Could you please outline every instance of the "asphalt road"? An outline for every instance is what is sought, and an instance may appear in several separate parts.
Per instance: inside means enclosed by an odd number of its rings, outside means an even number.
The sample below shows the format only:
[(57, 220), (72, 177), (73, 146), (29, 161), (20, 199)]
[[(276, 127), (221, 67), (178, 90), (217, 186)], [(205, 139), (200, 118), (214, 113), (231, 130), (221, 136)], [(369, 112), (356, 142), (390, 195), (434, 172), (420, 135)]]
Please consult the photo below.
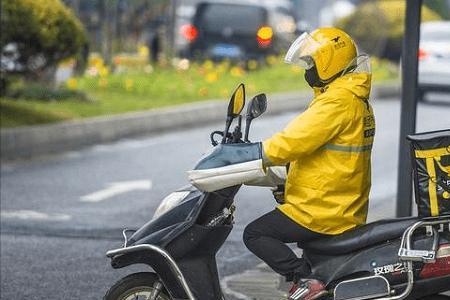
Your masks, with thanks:
[[(223, 122), (208, 126), (136, 139), (125, 140), (112, 144), (100, 145), (80, 151), (29, 161), (1, 164), (1, 299), (100, 299), (111, 284), (126, 274), (139, 270), (146, 270), (145, 265), (122, 270), (113, 270), (105, 256), (107, 250), (122, 245), (121, 231), (124, 227), (137, 228), (149, 220), (162, 198), (175, 189), (187, 183), (185, 171), (190, 169), (201, 154), (210, 148), (209, 131), (223, 128)], [(399, 124), (399, 99), (375, 101), (374, 106), (377, 122), (377, 132), (373, 155), (373, 186), (371, 196), (371, 220), (394, 215), (395, 204), (396, 172)], [(247, 223), (275, 207), (269, 190), (261, 188), (243, 188), (237, 196), (236, 226), (218, 256), (220, 276), (227, 276), (255, 266), (259, 262), (245, 248), (241, 240), (243, 229)], [(418, 131), (424, 131), (450, 128), (450, 105), (420, 104), (418, 111)], [(262, 117), (253, 123), (251, 136), (255, 140), (259, 140), (282, 128), (296, 114), (292, 113), (278, 116)]]

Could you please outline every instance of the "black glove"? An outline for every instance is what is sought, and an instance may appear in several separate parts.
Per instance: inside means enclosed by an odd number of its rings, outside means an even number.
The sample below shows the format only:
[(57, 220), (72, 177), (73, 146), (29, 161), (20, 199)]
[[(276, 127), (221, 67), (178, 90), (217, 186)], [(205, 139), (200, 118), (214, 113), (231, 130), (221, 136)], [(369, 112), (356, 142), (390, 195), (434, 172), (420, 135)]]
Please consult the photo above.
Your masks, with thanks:
[(285, 185), (279, 185), (274, 189), (272, 189), (273, 196), (277, 203), (282, 204), (286, 203), (285, 202), (284, 196), (285, 194)]

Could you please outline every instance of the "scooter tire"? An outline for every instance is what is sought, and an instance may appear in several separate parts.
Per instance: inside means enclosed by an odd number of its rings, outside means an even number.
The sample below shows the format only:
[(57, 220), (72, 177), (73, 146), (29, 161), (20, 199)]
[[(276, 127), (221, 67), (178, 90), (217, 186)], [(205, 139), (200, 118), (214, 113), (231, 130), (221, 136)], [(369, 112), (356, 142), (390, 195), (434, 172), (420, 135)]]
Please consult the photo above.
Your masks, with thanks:
[[(130, 297), (140, 292), (143, 293), (147, 292), (154, 290), (153, 284), (158, 280), (159, 280), (157, 275), (155, 273), (145, 272), (131, 274), (121, 279), (114, 284), (107, 292), (103, 299), (106, 300), (118, 300), (135, 299), (139, 298)], [(163, 288), (156, 300), (172, 300), (165, 288)]]

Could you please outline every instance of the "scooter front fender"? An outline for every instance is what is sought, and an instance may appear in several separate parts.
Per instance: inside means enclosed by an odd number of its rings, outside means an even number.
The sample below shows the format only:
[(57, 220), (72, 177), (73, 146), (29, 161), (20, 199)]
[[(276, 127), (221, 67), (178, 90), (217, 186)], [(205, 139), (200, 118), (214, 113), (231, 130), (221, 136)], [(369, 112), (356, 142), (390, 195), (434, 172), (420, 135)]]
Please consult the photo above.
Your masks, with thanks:
[(157, 246), (149, 244), (142, 244), (111, 250), (106, 253), (107, 257), (111, 258), (111, 266), (116, 269), (126, 267), (135, 264), (144, 264), (148, 265), (156, 272), (173, 299), (184, 299), (195, 300), (192, 292), (187, 283), (183, 274), (175, 261), (167, 251)]

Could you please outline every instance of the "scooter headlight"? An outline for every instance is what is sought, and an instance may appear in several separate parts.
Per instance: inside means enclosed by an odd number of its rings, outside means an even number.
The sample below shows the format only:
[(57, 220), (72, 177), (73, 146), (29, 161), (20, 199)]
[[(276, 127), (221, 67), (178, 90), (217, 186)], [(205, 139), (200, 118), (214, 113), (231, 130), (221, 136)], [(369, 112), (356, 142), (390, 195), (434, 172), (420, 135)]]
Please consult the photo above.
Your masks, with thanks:
[(159, 218), (159, 217), (178, 205), (190, 194), (190, 191), (178, 191), (170, 194), (162, 200), (153, 217), (153, 220)]

